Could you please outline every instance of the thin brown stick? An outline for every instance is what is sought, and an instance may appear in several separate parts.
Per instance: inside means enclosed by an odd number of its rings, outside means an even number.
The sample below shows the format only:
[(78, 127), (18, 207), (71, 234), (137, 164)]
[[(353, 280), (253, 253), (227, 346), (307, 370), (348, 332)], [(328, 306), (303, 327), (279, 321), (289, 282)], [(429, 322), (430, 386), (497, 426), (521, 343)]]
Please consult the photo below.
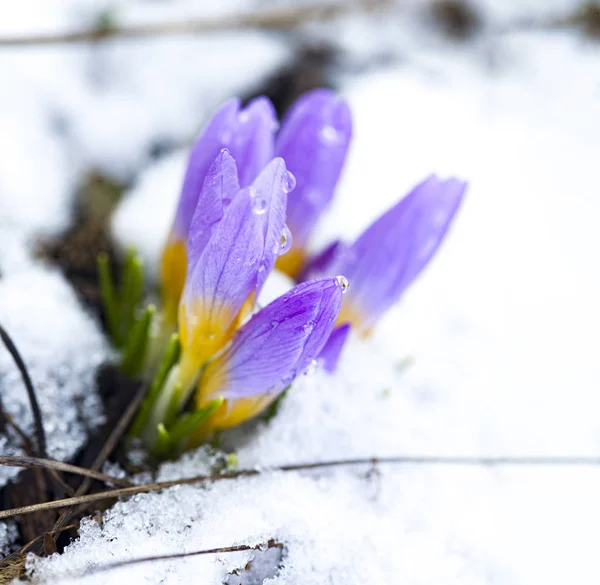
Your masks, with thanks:
[(46, 457), (46, 440), (45, 431), (43, 426), (42, 415), (37, 396), (26, 366), (16, 346), (7, 331), (0, 325), (0, 338), (11, 355), (20, 373), (27, 392), (34, 421), (37, 443), (37, 454), (41, 457)]
[[(32, 413), (37, 443), (37, 448), (33, 451), (30, 439), (24, 440), (24, 444), (25, 448), (30, 447), (33, 453), (38, 455), (41, 458), (47, 458), (47, 443), (41, 410), (37, 399), (37, 395), (25, 363), (12, 339), (6, 330), (0, 325), (0, 338), (11, 355), (20, 373), (26, 389)], [(54, 483), (54, 496), (61, 497), (65, 493), (72, 494), (73, 490), (64, 481), (60, 476), (55, 469), (48, 469), (49, 474)], [(26, 436), (16, 424), (12, 427), (24, 438)]]
[(238, 545), (188, 552), (135, 558), (98, 566), (85, 573), (85, 576), (128, 566), (152, 562), (179, 559), (196, 556), (226, 553), (260, 550), (265, 550), (269, 548), (283, 548), (283, 544), (272, 539), (267, 542), (256, 545)]
[(2, 411), (2, 416), (6, 424), (12, 428), (16, 433), (19, 437), (23, 443), (23, 449), (27, 452), (33, 453), (35, 450), (30, 438), (25, 432), (18, 424), (15, 420), (13, 416), (5, 410)]
[[(48, 536), (53, 537), (57, 536), (59, 534), (68, 530), (74, 529), (80, 527), (80, 522), (78, 521), (64, 526), (58, 530), (54, 530), (50, 532), (46, 532), (40, 535), (22, 547), (18, 552), (17, 557), (25, 555), (29, 550), (32, 546), (43, 540)], [(9, 558), (7, 557), (4, 559), (0, 560), (0, 566)], [(91, 518), (94, 520), (98, 520), (102, 517), (96, 516)]]
[(106, 41), (112, 39), (134, 39), (227, 31), (245, 29), (280, 30), (289, 30), (311, 21), (326, 21), (353, 10), (373, 10), (391, 4), (391, 0), (338, 0), (327, 2), (317, 2), (295, 6), (278, 6), (257, 11), (211, 18), (176, 20), (151, 24), (123, 26), (100, 25), (94, 28), (79, 31), (54, 34), (42, 34), (30, 36), (5, 37), (0, 39), (0, 47), (67, 44), (73, 43)]
[(328, 468), (367, 465), (434, 465), (479, 467), (502, 466), (570, 466), (587, 467), (600, 465), (600, 457), (509, 457), (423, 456), (395, 456), (349, 459), (287, 465), (262, 469), (251, 469), (235, 471), (212, 476), (203, 476), (121, 488), (82, 496), (78, 496), (0, 511), (0, 519), (38, 512), (38, 511), (91, 503), (111, 499), (156, 491), (180, 485), (199, 485), (220, 481), (255, 476), (267, 473), (301, 471)]
[(131, 482), (104, 474), (91, 469), (84, 468), (59, 461), (51, 459), (25, 456), (0, 456), (0, 465), (29, 468), (40, 468), (57, 471), (70, 473), (101, 481), (107, 484), (112, 484), (124, 487), (132, 486)]

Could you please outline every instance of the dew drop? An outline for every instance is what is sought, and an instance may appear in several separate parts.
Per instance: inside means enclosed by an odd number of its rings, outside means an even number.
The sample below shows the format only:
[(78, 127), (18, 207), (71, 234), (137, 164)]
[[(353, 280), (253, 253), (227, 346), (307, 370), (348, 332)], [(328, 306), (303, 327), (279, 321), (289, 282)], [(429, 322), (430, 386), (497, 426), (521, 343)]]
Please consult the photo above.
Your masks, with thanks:
[(333, 145), (341, 141), (341, 135), (334, 127), (330, 125), (325, 125), (321, 130), (319, 136), (320, 140), (325, 144), (329, 145)]
[(289, 229), (286, 225), (283, 229), (281, 237), (280, 249), (278, 250), (278, 254), (281, 255), (285, 254), (291, 247), (292, 243), (292, 236)]
[(253, 212), (257, 215), (261, 215), (265, 213), (267, 209), (267, 202), (264, 198), (256, 196), (253, 200), (252, 204), (252, 208)]
[(289, 193), (295, 189), (296, 185), (296, 179), (294, 175), (290, 171), (286, 171), (285, 175), (283, 179), (283, 183), (282, 188), (285, 193)]
[(313, 331), (315, 326), (315, 322), (311, 320), (309, 320), (303, 327), (304, 332), (308, 335), (309, 334)]
[(314, 375), (318, 367), (318, 362), (316, 359), (312, 359), (306, 368), (303, 375), (310, 376)]
[(349, 287), (349, 283), (348, 279), (344, 276), (340, 275), (336, 277), (337, 281), (342, 290), (342, 294), (346, 293)]

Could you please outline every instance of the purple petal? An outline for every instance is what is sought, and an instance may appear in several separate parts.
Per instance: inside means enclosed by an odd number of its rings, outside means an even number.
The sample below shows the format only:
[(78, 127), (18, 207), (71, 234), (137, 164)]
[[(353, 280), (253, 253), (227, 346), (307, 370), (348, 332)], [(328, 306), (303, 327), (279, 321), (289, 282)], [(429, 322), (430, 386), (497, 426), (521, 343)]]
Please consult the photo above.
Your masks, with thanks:
[(324, 368), (327, 372), (332, 373), (337, 369), (337, 367), (341, 353), (351, 329), (351, 325), (347, 323), (335, 328), (324, 346), (319, 356), (319, 359), (322, 363)]
[(206, 175), (212, 163), (223, 148), (228, 148), (238, 166), (241, 186), (248, 186), (273, 156), (273, 137), (276, 121), (274, 109), (265, 97), (253, 101), (244, 109), (240, 109), (240, 102), (237, 98), (227, 101), (210, 120), (192, 148), (176, 215), (174, 229), (178, 238), (186, 240), (189, 228)]
[(318, 356), (331, 333), (341, 306), (342, 290), (337, 278), (324, 278), (300, 284), (265, 307), (240, 329), (225, 352), (207, 367), (202, 377), (200, 391), (203, 402), (219, 395), (229, 399), (243, 398), (268, 393), (275, 394), (281, 391)]
[(208, 242), (217, 223), (222, 219), (225, 207), (240, 190), (237, 173), (237, 168), (234, 160), (227, 149), (223, 149), (212, 164), (207, 173), (190, 227), (188, 239), (188, 269), (195, 267), (205, 247)]
[(282, 236), (285, 226), (287, 195), (291, 185), (289, 176), (284, 161), (280, 158), (276, 158), (264, 169), (252, 185), (253, 203), (253, 212), (257, 215), (262, 226), (264, 238), (264, 252), (260, 265), (257, 286), (257, 296), (273, 267), (278, 256), (282, 249)]
[(304, 248), (319, 216), (331, 200), (345, 161), (352, 132), (351, 112), (348, 105), (329, 90), (319, 89), (305, 94), (294, 103), (284, 119), (276, 140), (275, 153), (285, 159), (288, 168), (296, 178), (296, 189), (289, 199), (287, 216), (289, 225), (297, 245)]
[(259, 265), (263, 253), (264, 239), (261, 222), (252, 210), (253, 201), (249, 188), (241, 191), (233, 200), (225, 212), (223, 219), (215, 225), (212, 234), (195, 266), (190, 266), (182, 299), (182, 317), (192, 337), (194, 332), (200, 325), (207, 336), (223, 336), (238, 314), (247, 298), (255, 290)]
[(369, 329), (385, 310), (397, 302), (405, 290), (423, 269), (438, 249), (462, 200), (467, 184), (457, 179), (441, 180), (435, 176), (431, 176), (417, 186), (397, 204), (372, 224), (340, 258), (331, 269), (344, 274), (351, 283), (344, 304), (354, 309), (362, 321), (359, 325), (362, 330)]
[(300, 281), (306, 280), (314, 276), (330, 273), (330, 268), (334, 266), (336, 261), (348, 246), (339, 240), (335, 240), (318, 254), (310, 259), (298, 277), (299, 282)]

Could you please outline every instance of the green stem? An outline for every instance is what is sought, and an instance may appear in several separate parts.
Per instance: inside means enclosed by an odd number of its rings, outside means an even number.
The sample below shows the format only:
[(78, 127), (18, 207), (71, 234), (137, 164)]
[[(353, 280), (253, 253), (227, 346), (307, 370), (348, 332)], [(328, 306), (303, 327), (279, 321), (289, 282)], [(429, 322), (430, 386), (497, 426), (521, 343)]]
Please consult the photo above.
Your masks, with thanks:
[[(156, 373), (152, 381), (147, 395), (135, 419), (130, 431), (130, 436), (134, 437), (142, 434), (149, 425), (148, 420), (166, 382), (168, 376), (179, 358), (180, 352), (180, 346), (178, 334), (172, 334), (168, 343)], [(152, 430), (156, 431), (156, 427)]]
[(127, 343), (122, 357), (121, 366), (122, 371), (131, 377), (137, 376), (142, 370), (147, 352), (149, 341), (149, 333), (153, 318), (156, 312), (156, 307), (153, 305), (148, 305), (141, 317), (136, 320), (127, 338)]
[(119, 334), (119, 305), (116, 292), (108, 255), (104, 252), (99, 252), (97, 259), (97, 264), (100, 287), (108, 330), (113, 342), (116, 347), (119, 347), (123, 344)]

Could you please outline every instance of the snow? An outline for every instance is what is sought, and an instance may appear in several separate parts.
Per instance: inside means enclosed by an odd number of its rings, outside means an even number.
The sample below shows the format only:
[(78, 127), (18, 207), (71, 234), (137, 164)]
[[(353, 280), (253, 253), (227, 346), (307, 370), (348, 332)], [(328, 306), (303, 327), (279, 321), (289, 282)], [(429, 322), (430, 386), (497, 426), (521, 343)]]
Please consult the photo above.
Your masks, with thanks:
[[(0, 278), (0, 321), (13, 340), (26, 364), (40, 403), (47, 440), (48, 456), (62, 460), (70, 459), (85, 442), (89, 430), (104, 422), (101, 404), (95, 390), (95, 368), (110, 356), (107, 345), (96, 324), (82, 309), (73, 292), (60, 275), (53, 271), (39, 267), (26, 267), (22, 271)], [(35, 436), (28, 397), (19, 372), (9, 353), (3, 347), (0, 351), (0, 392), (3, 408), (14, 417), (29, 436)], [(0, 437), (0, 454), (24, 454), (19, 438), (11, 433)], [(0, 466), (0, 485), (19, 474), (19, 468)]]
[[(357, 44), (335, 77), (355, 116), (355, 143), (333, 207), (319, 225), (314, 248), (338, 237), (352, 238), (426, 174), (457, 175), (471, 182), (464, 206), (440, 254), (366, 343), (352, 337), (334, 377), (320, 371), (297, 380), (272, 421), (251, 423), (224, 436), (224, 447), (237, 453), (237, 467), (263, 469), (259, 476), (136, 496), (107, 509), (101, 522), (83, 521), (78, 538), (60, 555), (28, 561), (31, 573), (44, 584), (242, 583), (230, 574), (260, 553), (237, 552), (149, 563), (101, 572), (102, 566), (117, 561), (242, 544), (259, 545), (273, 539), (284, 544), (281, 567), (277, 555), (260, 560), (268, 585), (398, 583), (422, 584), (595, 583), (600, 577), (595, 546), (600, 522), (600, 469), (565, 467), (372, 466), (288, 473), (267, 470), (280, 464), (390, 455), (596, 455), (600, 448), (597, 333), (600, 329), (596, 165), (600, 151), (599, 48), (572, 33), (527, 32), (486, 36), (458, 46), (424, 35), (422, 24), (398, 41), (393, 35), (407, 23), (389, 23), (378, 40), (379, 30), (353, 17), (314, 34), (332, 34), (344, 50)], [(152, 276), (172, 217), (186, 161), (186, 147), (152, 159), (152, 144), (185, 145), (222, 98), (248, 89), (286, 60), (289, 51), (282, 40), (256, 33), (52, 51), (0, 52), (0, 71), (20, 85), (0, 98), (0, 125), (17, 114), (0, 141), (0, 322), (12, 333), (45, 397), (43, 404), (52, 455), (67, 459), (84, 441), (86, 427), (100, 421), (98, 398), (91, 389), (95, 364), (108, 355), (104, 340), (60, 275), (27, 259), (31, 239), (41, 233), (55, 233), (69, 223), (72, 198), (79, 171), (91, 165), (134, 181), (111, 222), (118, 243), (138, 247)], [(498, 24), (526, 14), (553, 15), (572, 10), (574, 2), (484, 2), (478, 3), (489, 21)], [(165, 480), (209, 474), (220, 461), (210, 450), (198, 449), (136, 481)], [(5, 407), (30, 424), (24, 391), (10, 358), (0, 351), (0, 389)], [(115, 13), (126, 22), (189, 14), (189, 2), (115, 4)], [(81, 12), (92, 15), (99, 7), (65, 2), (43, 26), (63, 26)], [(266, 303), (290, 284), (283, 276), (270, 278), (260, 303)], [(49, 121), (57, 110), (68, 131), (56, 133)], [(252, 4), (231, 2), (209, 8), (231, 12)], [(401, 59), (373, 66), (376, 57), (387, 53)], [(44, 54), (44, 68), (29, 69)]]

